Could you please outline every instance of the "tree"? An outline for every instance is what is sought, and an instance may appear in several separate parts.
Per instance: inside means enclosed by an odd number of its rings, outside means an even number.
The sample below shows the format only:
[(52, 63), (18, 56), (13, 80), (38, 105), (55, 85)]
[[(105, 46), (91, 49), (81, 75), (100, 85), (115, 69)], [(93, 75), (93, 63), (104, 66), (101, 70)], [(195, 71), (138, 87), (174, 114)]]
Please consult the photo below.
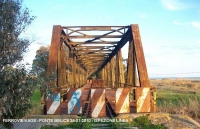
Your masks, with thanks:
[[(7, 118), (19, 118), (25, 115), (26, 111), (31, 107), (30, 103), (30, 99), (32, 91), (32, 76), (28, 72), (25, 67), (25, 65), (20, 65), (19, 63), (23, 58), (24, 53), (27, 52), (27, 49), (30, 44), (29, 40), (24, 38), (20, 38), (20, 34), (24, 32), (27, 26), (31, 24), (35, 17), (30, 16), (28, 8), (22, 9), (22, 0), (0, 0), (0, 119)], [(11, 128), (11, 125), (8, 123), (3, 123), (8, 127), (6, 128)]]
[(45, 47), (46, 46), (42, 46), (39, 48), (40, 49), (36, 51), (36, 55), (34, 61), (33, 59), (32, 69), (33, 73), (38, 77), (42, 77), (46, 76), (46, 74), (48, 63), (49, 50), (49, 46)]
[(47, 77), (47, 72), (46, 74), (47, 70), (48, 63), (49, 51), (49, 46), (45, 47), (46, 46), (42, 46), (36, 51), (36, 55), (34, 61), (33, 59), (32, 69), (31, 71), (36, 78), (36, 82), (38, 86), (41, 86), (39, 87), (43, 89), (40, 90), (46, 90), (47, 85), (49, 77)]
[(50, 84), (53, 82), (57, 81), (57, 74), (52, 72), (48, 76), (47, 73), (48, 62), (49, 52), (50, 50), (49, 46), (45, 47), (46, 46), (42, 46), (36, 51), (36, 55), (34, 61), (33, 59), (32, 69), (31, 71), (35, 77), (36, 81), (35, 81), (37, 86), (39, 87), (41, 95), (41, 106), (43, 113), (41, 114), (45, 114), (46, 113), (45, 110), (46, 107), (45, 106), (46, 96), (52, 94), (52, 87), (50, 87)]

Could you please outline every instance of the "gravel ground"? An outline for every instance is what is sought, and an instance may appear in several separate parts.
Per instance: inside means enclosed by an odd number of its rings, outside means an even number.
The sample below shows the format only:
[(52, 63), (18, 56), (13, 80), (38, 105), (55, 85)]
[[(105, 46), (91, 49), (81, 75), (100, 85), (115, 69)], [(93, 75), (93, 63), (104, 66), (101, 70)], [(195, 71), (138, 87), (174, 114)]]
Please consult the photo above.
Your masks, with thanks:
[(180, 115), (173, 115), (165, 116), (159, 115), (161, 116), (157, 115), (149, 115), (149, 119), (152, 125), (153, 124), (161, 124), (168, 128), (169, 129), (198, 129), (200, 128), (200, 124), (189, 117), (188, 116)]

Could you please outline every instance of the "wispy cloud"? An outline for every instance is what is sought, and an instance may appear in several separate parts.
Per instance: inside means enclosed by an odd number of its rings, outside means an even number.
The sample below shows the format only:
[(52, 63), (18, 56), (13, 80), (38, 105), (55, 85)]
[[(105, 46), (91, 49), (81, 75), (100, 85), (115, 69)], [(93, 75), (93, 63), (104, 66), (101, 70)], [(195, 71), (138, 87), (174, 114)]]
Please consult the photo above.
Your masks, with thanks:
[(193, 21), (195, 22), (191, 22), (191, 25), (197, 29), (200, 30), (200, 22)]
[(180, 2), (179, 0), (161, 0), (162, 3), (164, 7), (168, 9), (169, 10), (177, 10), (186, 9), (190, 7), (190, 5), (185, 3)]
[(176, 20), (172, 22), (174, 23), (173, 24), (180, 26), (191, 27), (191, 26), (195, 28), (196, 29), (200, 30), (200, 20), (199, 22), (197, 21), (187, 22), (183, 22)]

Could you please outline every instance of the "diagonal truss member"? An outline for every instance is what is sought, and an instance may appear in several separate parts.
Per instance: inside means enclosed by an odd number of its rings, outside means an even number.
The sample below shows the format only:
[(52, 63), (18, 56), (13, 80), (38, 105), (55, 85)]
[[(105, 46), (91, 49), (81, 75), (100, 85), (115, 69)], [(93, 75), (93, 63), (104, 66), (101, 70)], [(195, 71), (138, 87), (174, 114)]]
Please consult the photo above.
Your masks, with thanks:
[[(77, 88), (85, 82), (87, 78), (99, 71), (105, 71), (105, 68), (109, 67), (108, 64), (112, 62), (110, 69), (115, 61), (115, 72), (110, 72), (111, 74), (116, 76), (106, 80), (112, 81), (113, 85), (115, 82), (120, 83), (127, 83), (135, 86), (135, 80), (137, 74), (141, 85), (141, 87), (149, 87), (149, 83), (145, 60), (138, 26), (137, 24), (133, 24), (129, 26), (65, 26), (55, 25), (53, 28), (52, 39), (51, 43), (49, 59), (48, 64), (48, 74), (51, 72), (57, 73), (58, 79), (55, 85), (59, 87), (68, 84), (72, 84), (78, 83)], [(123, 74), (124, 72), (122, 66), (122, 57), (121, 48), (127, 43), (129, 43), (129, 50), (127, 68), (127, 78), (125, 79)], [(138, 75), (136, 72), (136, 67), (138, 71)]]

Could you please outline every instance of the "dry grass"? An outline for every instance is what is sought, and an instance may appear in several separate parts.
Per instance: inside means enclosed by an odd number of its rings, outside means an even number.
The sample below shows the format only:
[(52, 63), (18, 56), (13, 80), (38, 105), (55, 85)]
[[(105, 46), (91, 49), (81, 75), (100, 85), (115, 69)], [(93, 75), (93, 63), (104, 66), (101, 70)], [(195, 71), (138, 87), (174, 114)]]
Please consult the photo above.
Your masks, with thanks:
[(169, 79), (163, 78), (165, 79), (155, 80), (157, 79), (150, 80), (151, 86), (156, 86), (158, 90), (163, 91), (167, 90), (170, 91), (175, 91), (179, 93), (193, 93), (200, 94), (200, 80), (196, 80), (182, 79)]
[(190, 99), (188, 103), (187, 100), (179, 100), (178, 99), (177, 104), (175, 104), (171, 101), (172, 102), (163, 101), (161, 105), (157, 106), (157, 112), (166, 112), (172, 114), (178, 114), (187, 115), (193, 118), (200, 118), (200, 103), (198, 99)]
[(167, 112), (173, 114), (182, 114), (190, 116), (193, 118), (199, 118), (200, 120), (200, 80), (179, 79), (165, 79), (155, 80), (156, 79), (149, 81), (151, 82), (151, 86), (156, 86), (157, 88), (157, 111), (160, 112)]

